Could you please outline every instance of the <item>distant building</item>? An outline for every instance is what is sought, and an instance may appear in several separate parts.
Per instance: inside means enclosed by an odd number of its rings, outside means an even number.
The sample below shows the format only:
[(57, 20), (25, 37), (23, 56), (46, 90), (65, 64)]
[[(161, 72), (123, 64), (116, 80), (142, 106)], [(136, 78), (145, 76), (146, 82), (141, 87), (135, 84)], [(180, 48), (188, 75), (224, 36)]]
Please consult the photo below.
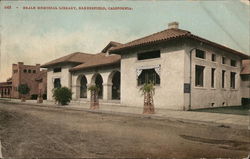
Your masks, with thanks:
[(18, 91), (18, 86), (21, 84), (27, 84), (30, 89), (30, 91), (28, 95), (26, 95), (27, 100), (28, 99), (32, 97), (32, 96), (35, 97), (39, 94), (47, 94), (47, 71), (43, 70), (40, 70), (40, 64), (32, 65), (24, 65), (23, 62), (18, 62), (18, 64), (13, 64), (12, 67), (12, 77), (6, 82), (4, 82), (0, 83), (0, 89), (1, 97), (18, 98), (20, 98), (20, 94)]
[(11, 97), (12, 85), (12, 81), (10, 77), (6, 82), (1, 82), (0, 85), (0, 97), (3, 98), (10, 98)]
[(152, 82), (155, 86), (154, 104), (156, 109), (160, 108), (182, 110), (211, 107), (241, 105), (241, 98), (249, 98), (249, 66), (241, 61), (250, 57), (243, 53), (195, 35), (188, 31), (179, 29), (177, 21), (169, 24), (168, 28), (160, 32), (149, 35), (124, 44), (114, 42), (110, 42), (101, 52), (96, 54), (74, 53), (54, 60), (41, 66), (48, 69), (48, 76), (47, 80), (48, 86), (48, 99), (52, 100), (52, 89), (57, 87), (64, 86), (71, 88), (73, 92), (73, 100), (90, 101), (90, 94), (87, 90), (88, 86), (95, 84), (100, 88), (99, 97), (101, 102), (109, 103), (118, 102), (123, 105), (139, 107), (143, 107), (143, 97), (140, 88), (146, 83)]

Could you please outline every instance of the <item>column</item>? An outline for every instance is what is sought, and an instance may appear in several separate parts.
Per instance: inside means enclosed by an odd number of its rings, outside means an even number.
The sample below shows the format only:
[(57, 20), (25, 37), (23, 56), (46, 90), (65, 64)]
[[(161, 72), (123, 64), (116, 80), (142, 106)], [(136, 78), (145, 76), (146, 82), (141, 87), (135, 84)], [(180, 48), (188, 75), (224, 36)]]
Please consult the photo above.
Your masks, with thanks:
[(112, 84), (108, 83), (103, 83), (103, 100), (111, 100), (112, 98)]

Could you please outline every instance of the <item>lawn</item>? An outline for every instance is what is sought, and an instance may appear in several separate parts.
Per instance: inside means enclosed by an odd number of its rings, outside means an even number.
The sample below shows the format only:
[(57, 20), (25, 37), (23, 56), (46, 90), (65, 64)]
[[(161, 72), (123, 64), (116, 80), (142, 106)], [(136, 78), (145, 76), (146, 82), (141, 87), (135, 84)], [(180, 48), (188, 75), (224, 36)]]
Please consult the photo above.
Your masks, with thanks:
[(204, 112), (219, 113), (228, 114), (243, 115), (250, 115), (250, 105), (247, 105), (243, 106), (231, 106), (221, 107), (207, 108), (192, 110), (190, 111)]

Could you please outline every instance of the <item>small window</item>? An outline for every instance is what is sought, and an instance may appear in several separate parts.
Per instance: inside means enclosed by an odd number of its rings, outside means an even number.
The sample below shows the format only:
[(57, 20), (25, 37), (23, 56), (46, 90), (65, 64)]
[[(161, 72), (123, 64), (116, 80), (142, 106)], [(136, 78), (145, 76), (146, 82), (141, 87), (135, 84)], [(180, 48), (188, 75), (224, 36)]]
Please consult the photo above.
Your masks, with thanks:
[(214, 54), (212, 54), (211, 60), (215, 62), (216, 60), (216, 55)]
[(28, 73), (31, 73), (31, 70), (28, 70)]
[(61, 68), (54, 68), (53, 71), (54, 73), (59, 72), (61, 72)]
[(203, 80), (204, 82), (204, 69), (205, 67), (204, 66), (200, 66), (196, 65), (195, 68), (195, 86), (202, 87), (203, 87), (203, 82), (204, 84)]
[(225, 72), (227, 71), (223, 70), (222, 71), (222, 88), (225, 88)]
[(158, 50), (156, 51), (152, 51), (148, 52), (140, 53), (137, 54), (137, 59), (139, 60), (143, 60), (156, 58), (160, 58), (160, 51)]
[(25, 73), (27, 73), (27, 70), (25, 69), (22, 71)]
[(222, 64), (226, 64), (226, 58), (224, 57), (222, 57), (222, 62), (221, 60)]
[(237, 84), (235, 84), (236, 78), (236, 73), (235, 72), (231, 72), (230, 75), (230, 87), (233, 89), (235, 89), (235, 85)]
[(148, 83), (146, 84), (150, 83), (153, 83), (155, 85), (160, 84), (160, 76), (156, 73), (155, 69), (146, 69), (142, 71), (138, 78), (138, 85), (142, 85)]
[(231, 60), (231, 64), (230, 62), (231, 66), (236, 67), (236, 60)]
[(214, 88), (215, 86), (215, 68), (212, 68), (211, 71), (211, 87)]
[(60, 88), (61, 86), (61, 82), (60, 78), (56, 78), (55, 80), (54, 78), (54, 88)]
[(196, 50), (196, 57), (200, 58), (205, 59), (205, 51), (204, 51), (197, 49)]
[(33, 70), (33, 73), (36, 73), (36, 70)]
[(19, 71), (17, 70), (13, 70), (13, 73), (17, 73)]

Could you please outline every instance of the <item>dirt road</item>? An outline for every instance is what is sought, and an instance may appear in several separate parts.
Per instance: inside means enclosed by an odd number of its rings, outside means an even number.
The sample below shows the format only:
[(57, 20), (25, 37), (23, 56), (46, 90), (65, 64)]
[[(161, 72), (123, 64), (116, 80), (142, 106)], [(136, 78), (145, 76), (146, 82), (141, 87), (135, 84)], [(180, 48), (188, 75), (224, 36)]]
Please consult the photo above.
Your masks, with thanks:
[(145, 117), (136, 117), (95, 113), (73, 110), (66, 110), (62, 108), (44, 107), (16, 104), (0, 103), (0, 139), (2, 143), (2, 152), (4, 157), (21, 157), (25, 158), (29, 157), (54, 158), (80, 157), (109, 158), (119, 157), (140, 158), (144, 157), (154, 158), (158, 157), (165, 158), (179, 158), (222, 157), (239, 158), (246, 157), (250, 151), (250, 144), (249, 131), (208, 125), (185, 123), (186, 122), (152, 119)]

